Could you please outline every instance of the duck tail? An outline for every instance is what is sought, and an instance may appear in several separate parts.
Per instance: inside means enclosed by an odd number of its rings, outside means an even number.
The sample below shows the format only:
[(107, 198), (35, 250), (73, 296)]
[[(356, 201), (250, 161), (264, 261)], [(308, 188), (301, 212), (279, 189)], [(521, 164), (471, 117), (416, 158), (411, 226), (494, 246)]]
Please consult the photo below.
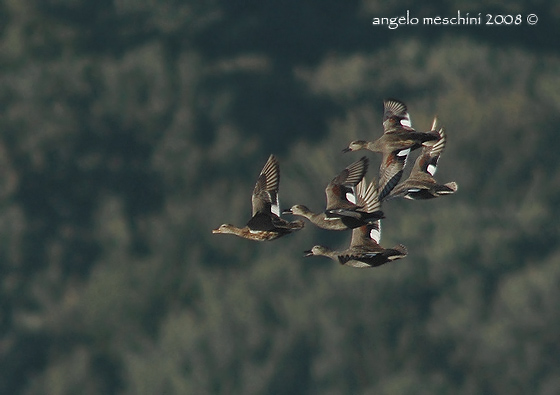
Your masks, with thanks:
[(406, 247), (404, 245), (400, 244), (392, 248), (394, 249), (392, 256), (389, 257), (389, 259), (393, 260), (403, 258), (407, 256), (408, 255), (408, 251)]
[(296, 220), (289, 223), (289, 228), (293, 230), (299, 230), (303, 228), (305, 224), (303, 220)]
[(455, 182), (450, 182), (445, 184), (443, 184), (453, 192), (450, 193), (455, 193), (458, 189), (458, 184)]

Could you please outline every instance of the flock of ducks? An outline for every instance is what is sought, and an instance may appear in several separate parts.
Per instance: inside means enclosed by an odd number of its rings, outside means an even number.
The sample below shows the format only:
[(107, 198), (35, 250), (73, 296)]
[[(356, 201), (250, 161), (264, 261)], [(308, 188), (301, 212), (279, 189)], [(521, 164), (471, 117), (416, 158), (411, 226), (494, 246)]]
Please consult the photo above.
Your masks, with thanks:
[[(305, 252), (305, 256), (326, 256), (343, 265), (359, 268), (375, 267), (405, 257), (408, 253), (406, 247), (400, 244), (392, 248), (385, 249), (380, 245), (382, 212), (381, 204), (384, 200), (399, 197), (415, 200), (430, 199), (455, 193), (458, 187), (456, 181), (440, 185), (434, 178), (439, 158), (445, 147), (446, 141), (445, 128), (438, 128), (438, 121), (435, 117), (430, 131), (419, 132), (412, 128), (410, 117), (405, 104), (399, 100), (387, 99), (384, 103), (383, 126), (384, 134), (374, 142), (359, 140), (353, 141), (342, 152), (358, 151), (364, 149), (383, 154), (379, 172), (379, 185), (373, 180), (368, 184), (365, 179), (369, 161), (365, 156), (349, 165), (330, 181), (325, 190), (327, 206), (323, 212), (315, 213), (303, 205), (295, 205), (281, 213), (304, 217), (319, 228), (337, 231), (352, 229), (351, 245), (345, 250), (337, 251), (318, 245)], [(273, 240), (304, 228), (303, 220), (287, 221), (281, 217), (278, 196), (280, 176), (279, 165), (275, 156), (271, 155), (260, 173), (252, 195), (252, 217), (244, 228), (239, 228), (230, 224), (224, 224), (211, 232), (219, 234), (233, 234), (243, 238), (258, 241)], [(419, 148), (423, 148), (416, 160), (407, 180), (400, 182), (410, 152)]]

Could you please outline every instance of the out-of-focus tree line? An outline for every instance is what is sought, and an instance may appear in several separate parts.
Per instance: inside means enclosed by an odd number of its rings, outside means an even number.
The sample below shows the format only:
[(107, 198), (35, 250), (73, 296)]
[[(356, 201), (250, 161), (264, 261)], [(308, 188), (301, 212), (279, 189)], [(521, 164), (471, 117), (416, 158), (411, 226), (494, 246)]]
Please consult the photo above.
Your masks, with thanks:
[[(558, 47), (560, 9), (555, 2), (516, 1), (505, 8), (488, 8), (479, 0), (466, 8), (458, 2), (423, 5), (402, 1), (383, 6), (373, 1), (258, 2), (146, 0), (4, 0), (0, 10), (0, 394), (532, 394), (550, 395), (560, 393), (560, 224), (560, 157), (557, 151), (560, 116), (560, 54)], [(345, 249), (351, 233), (319, 231), (308, 224), (304, 230), (269, 244), (210, 234), (222, 222), (244, 225), (250, 215), (250, 192), (269, 153), (276, 153), (281, 165), (280, 201), (284, 209), (299, 202), (317, 211), (324, 207), (324, 186), (336, 173), (361, 155), (340, 153), (351, 139), (374, 139), (381, 134), (382, 99), (395, 97), (407, 102), (415, 128), (426, 131), (436, 113), (447, 131), (448, 145), (440, 161), (437, 180), (460, 184), (457, 195), (424, 202), (393, 200), (384, 203), (383, 246), (402, 243), (410, 249), (408, 258), (376, 269), (354, 270), (320, 258), (302, 258), (302, 252), (317, 243)], [(408, 9), (417, 16), (454, 15), (458, 11), (537, 14), (540, 22), (534, 26), (401, 27), (395, 30), (371, 26), (371, 17), (401, 16)], [(368, 180), (375, 175), (380, 156), (365, 152), (371, 162)]]

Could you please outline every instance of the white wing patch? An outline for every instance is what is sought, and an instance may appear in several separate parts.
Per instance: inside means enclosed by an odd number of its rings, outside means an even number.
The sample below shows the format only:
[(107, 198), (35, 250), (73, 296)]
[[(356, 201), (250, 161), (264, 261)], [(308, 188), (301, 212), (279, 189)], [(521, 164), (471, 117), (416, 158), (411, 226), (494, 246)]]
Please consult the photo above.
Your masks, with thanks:
[(431, 164), (430, 163), (427, 167), (427, 172), (433, 177), (435, 175), (437, 168), (435, 165)]
[(280, 217), (280, 212), (279, 199), (277, 193), (276, 196), (276, 201), (272, 201), (272, 195), (271, 198), (271, 212), (279, 217)]
[(356, 204), (356, 196), (352, 193), (348, 192), (347, 194), (346, 192), (346, 199), (350, 202), (354, 204)]
[[(371, 239), (377, 243), (381, 242), (380, 241), (381, 236), (381, 232), (380, 225), (377, 226), (379, 227), (375, 228), (375, 227), (370, 230), (370, 234), (369, 235), (370, 239)], [(379, 221), (377, 222), (379, 223)]]
[(411, 150), (409, 147), (408, 149), (402, 150), (397, 153), (397, 156), (401, 157), (406, 156), (408, 156)]
[(408, 113), (408, 111), (405, 116), (405, 118), (400, 121), (401, 125), (407, 127), (411, 128), (411, 119)]

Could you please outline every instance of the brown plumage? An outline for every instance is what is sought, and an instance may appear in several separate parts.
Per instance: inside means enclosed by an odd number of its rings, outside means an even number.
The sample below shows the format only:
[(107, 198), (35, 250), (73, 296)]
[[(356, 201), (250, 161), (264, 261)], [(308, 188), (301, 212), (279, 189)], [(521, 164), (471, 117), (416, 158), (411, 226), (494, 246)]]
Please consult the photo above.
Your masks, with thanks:
[[(317, 245), (310, 250), (304, 252), (305, 256), (326, 256), (343, 265), (358, 268), (363, 268), (376, 267), (395, 260), (403, 258), (407, 255), (407, 250), (405, 246), (399, 245), (389, 249), (385, 249), (379, 245), (381, 234), (380, 220), (353, 229), (351, 242), (349, 248), (339, 251), (335, 251), (323, 246)], [(365, 182), (361, 191), (359, 191), (359, 195), (364, 197), (374, 205), (379, 206), (379, 202), (376, 185), (373, 180), (365, 190)], [(369, 195), (373, 196), (373, 199), (366, 197)]]
[(457, 182), (451, 182), (444, 184), (438, 184), (434, 177), (436, 171), (439, 158), (445, 147), (446, 143), (446, 133), (443, 127), (437, 130), (437, 118), (435, 118), (432, 126), (432, 130), (437, 132), (441, 138), (431, 147), (423, 147), (421, 154), (417, 158), (409, 176), (407, 180), (402, 183), (397, 185), (391, 193), (389, 197), (394, 197), (401, 196), (408, 199), (417, 200), (432, 199), (440, 196), (452, 194), (457, 191), (458, 187)]
[(352, 229), (363, 225), (371, 221), (383, 218), (383, 213), (379, 210), (379, 206), (368, 211), (365, 206), (369, 203), (361, 201), (352, 202), (348, 200), (348, 195), (352, 196), (356, 196), (354, 188), (361, 182), (367, 170), (369, 160), (365, 156), (348, 166), (329, 182), (325, 190), (327, 204), (325, 212), (315, 213), (303, 205), (295, 205), (290, 209), (283, 212), (285, 214), (291, 214), (305, 217), (315, 225), (324, 229), (333, 230), (343, 230)]
[(213, 233), (220, 234), (233, 234), (237, 236), (251, 240), (260, 241), (264, 241), (273, 240), (301, 229), (304, 227), (304, 222), (300, 220), (289, 222), (281, 218), (279, 209), (278, 194), (280, 175), (279, 165), (277, 160), (274, 155), (271, 155), (262, 170), (259, 176), (252, 194), (252, 217), (244, 228), (239, 228), (230, 224), (222, 224), (219, 228), (212, 230)]
[(343, 150), (345, 152), (366, 149), (375, 152), (379, 152), (383, 154), (380, 168), (379, 179), (379, 199), (382, 200), (387, 196), (400, 180), (410, 152), (424, 145), (431, 145), (435, 141), (439, 139), (439, 134), (432, 132), (418, 132), (412, 128), (409, 114), (406, 106), (403, 102), (393, 99), (388, 99), (384, 101), (384, 109), (383, 122), (384, 134), (379, 138), (373, 142), (361, 140), (352, 141), (347, 148)]

